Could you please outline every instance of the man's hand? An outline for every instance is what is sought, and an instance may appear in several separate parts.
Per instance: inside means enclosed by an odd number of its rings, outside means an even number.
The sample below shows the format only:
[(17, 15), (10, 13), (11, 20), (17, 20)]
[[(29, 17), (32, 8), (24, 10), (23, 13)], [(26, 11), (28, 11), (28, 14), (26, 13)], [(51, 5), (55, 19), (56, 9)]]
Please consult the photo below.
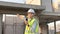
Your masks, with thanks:
[(16, 15), (19, 17), (19, 14)]
[(24, 20), (24, 22), (27, 26), (28, 25), (28, 21)]
[(28, 21), (24, 20), (25, 24), (29, 26)]

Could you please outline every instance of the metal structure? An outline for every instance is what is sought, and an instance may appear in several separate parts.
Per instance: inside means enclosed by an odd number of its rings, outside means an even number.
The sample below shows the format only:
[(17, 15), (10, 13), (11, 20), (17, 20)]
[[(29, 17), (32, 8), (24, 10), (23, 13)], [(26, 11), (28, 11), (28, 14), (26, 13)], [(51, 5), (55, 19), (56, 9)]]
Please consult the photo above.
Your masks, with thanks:
[[(39, 14), (38, 13), (41, 13), (45, 8), (44, 6), (38, 6), (38, 5), (27, 5), (27, 4), (9, 3), (9, 2), (0, 2), (0, 14), (12, 14), (13, 15), (13, 14), (16, 15), (16, 14), (26, 15), (28, 9), (33, 8), (36, 11), (36, 15), (38, 15), (39, 16)], [(17, 20), (17, 18), (16, 17), (5, 17), (5, 22), (2, 24), (2, 22), (0, 22), (3, 26), (2, 26), (3, 28), (0, 27), (2, 30), (0, 30), (2, 32), (1, 34), (8, 34), (9, 33), (9, 34), (23, 34), (23, 30), (22, 27), (21, 28), (18, 27), (23, 26), (21, 25), (22, 23), (19, 23), (19, 21), (18, 20), (20, 19)], [(21, 30), (20, 32), (19, 29)], [(2, 18), (2, 17), (1, 17)], [(17, 21), (18, 21), (18, 22)], [(18, 31), (17, 31), (18, 30)], [(21, 31), (22, 31), (22, 32)]]
[[(42, 5), (43, 6), (35, 5), (30, 5), (26, 4), (14, 3), (4, 2), (0, 2), (0, 24), (1, 22), (0, 27), (0, 34), (3, 34), (1, 33), (5, 34), (3, 32), (2, 30), (5, 30), (1, 28), (3, 27), (2, 24), (3, 24), (2, 21), (2, 17), (3, 15), (1, 14), (17, 14), (17, 13), (22, 15), (26, 15), (28, 9), (33, 8), (36, 12), (36, 14), (39, 18), (39, 24), (41, 29), (41, 33), (44, 34), (49, 34), (47, 33), (48, 31), (47, 27), (48, 29), (47, 24), (48, 23), (55, 21), (60, 20), (60, 13), (50, 12), (42, 12), (44, 11), (46, 7)], [(15, 32), (14, 34), (16, 34)]]

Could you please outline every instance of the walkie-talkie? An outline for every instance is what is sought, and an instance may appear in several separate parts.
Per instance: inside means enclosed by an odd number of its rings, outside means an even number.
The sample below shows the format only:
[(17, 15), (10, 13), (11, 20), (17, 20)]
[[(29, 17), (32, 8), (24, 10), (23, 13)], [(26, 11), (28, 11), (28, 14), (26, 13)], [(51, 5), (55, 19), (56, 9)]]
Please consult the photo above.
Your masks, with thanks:
[(28, 21), (28, 18), (26, 16), (26, 21)]
[[(24, 19), (27, 21), (28, 21), (28, 19), (25, 15)], [(29, 23), (28, 26), (29, 28)]]
[[(26, 16), (26, 21), (28, 21), (28, 18)], [(29, 25), (28, 26), (29, 28)]]

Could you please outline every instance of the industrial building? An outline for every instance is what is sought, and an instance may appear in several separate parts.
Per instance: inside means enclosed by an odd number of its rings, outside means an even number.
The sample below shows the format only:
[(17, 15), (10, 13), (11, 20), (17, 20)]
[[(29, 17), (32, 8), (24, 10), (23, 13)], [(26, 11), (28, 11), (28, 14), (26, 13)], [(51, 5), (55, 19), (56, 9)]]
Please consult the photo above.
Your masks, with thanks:
[[(12, 17), (11, 16), (6, 16), (8, 14), (8, 15), (16, 15), (16, 14), (25, 15), (26, 16), (26, 13), (27, 13), (28, 9), (33, 8), (35, 10), (37, 18), (38, 17), (39, 20), (40, 34), (58, 34), (56, 33), (56, 21), (59, 21), (60, 20), (60, 12), (59, 12), (60, 11), (59, 8), (60, 8), (60, 3), (58, 4), (58, 8), (57, 5), (56, 6), (54, 6), (55, 4), (54, 5), (52, 0), (38, 0), (40, 2), (36, 3), (36, 1), (34, 1), (35, 3), (31, 2), (29, 3), (29, 2), (25, 2), (25, 4), (22, 4), (22, 3), (4, 2), (4, 1), (0, 1), (0, 34), (23, 34), (23, 32), (20, 32), (23, 31), (25, 29), (19, 28), (20, 26), (25, 27), (25, 26), (23, 26), (23, 24), (22, 23), (24, 22), (21, 20), (19, 21), (19, 18), (17, 18), (16, 16), (15, 17), (14, 16)], [(48, 27), (49, 27), (47, 24), (51, 23), (51, 22), (54, 22), (54, 32), (53, 33), (50, 33)], [(3, 19), (3, 14), (5, 14), (5, 21), (4, 22), (2, 20)], [(21, 31), (18, 30), (20, 29)], [(51, 31), (52, 32), (52, 30)], [(28, 0), (27, 0), (28, 1)], [(35, 4), (36, 3), (36, 4)], [(21, 23), (20, 23), (21, 22)], [(20, 23), (20, 24), (19, 23)]]

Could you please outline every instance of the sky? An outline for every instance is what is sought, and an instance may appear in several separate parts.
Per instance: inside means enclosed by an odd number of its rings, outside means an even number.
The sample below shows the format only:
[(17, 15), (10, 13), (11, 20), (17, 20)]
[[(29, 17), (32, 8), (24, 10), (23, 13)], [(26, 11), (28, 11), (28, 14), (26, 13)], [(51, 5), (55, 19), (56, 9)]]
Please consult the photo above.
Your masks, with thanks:
[(9, 2), (20, 3), (25, 3), (25, 0), (0, 0), (1, 1)]

